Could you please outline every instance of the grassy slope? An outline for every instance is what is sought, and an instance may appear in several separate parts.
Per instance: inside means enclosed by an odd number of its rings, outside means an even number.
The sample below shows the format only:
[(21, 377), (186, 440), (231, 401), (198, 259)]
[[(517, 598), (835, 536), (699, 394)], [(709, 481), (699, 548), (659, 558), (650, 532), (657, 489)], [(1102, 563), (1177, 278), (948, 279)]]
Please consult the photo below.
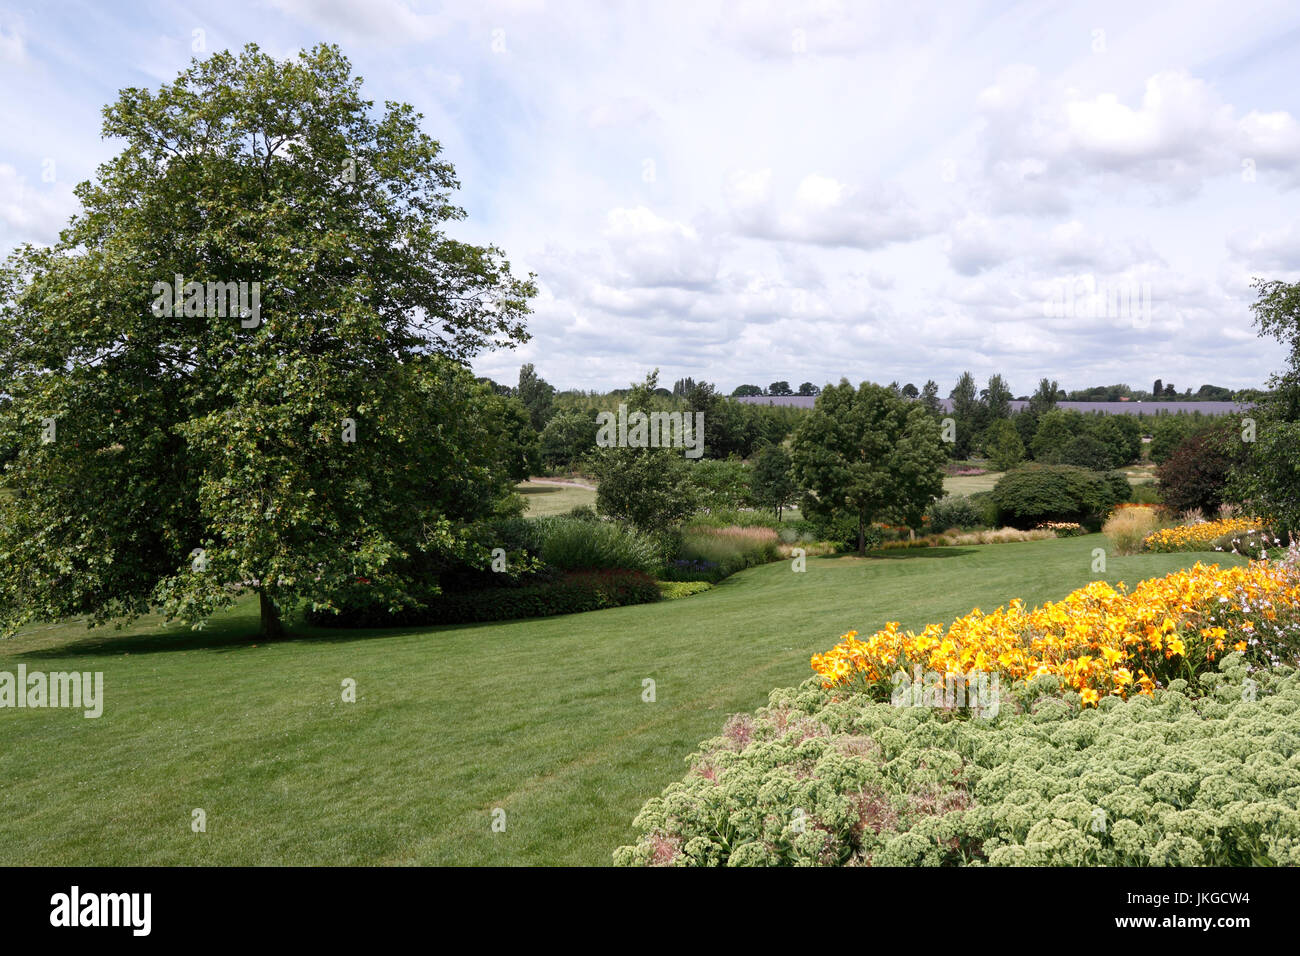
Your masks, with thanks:
[[(683, 600), (558, 618), (417, 632), (313, 632), (315, 637), (258, 647), (241, 637), (253, 626), (255, 605), (248, 601), (201, 632), (162, 631), (144, 624), (122, 634), (70, 625), (35, 630), (0, 645), (0, 670), (103, 670), (106, 712), (96, 721), (70, 711), (0, 710), (0, 864), (431, 864), (608, 864), (612, 848), (631, 839), (629, 823), (644, 800), (684, 773), (683, 759), (731, 713), (763, 705), (769, 689), (805, 679), (810, 653), (829, 647), (843, 630), (870, 631), (892, 618), (914, 627), (1020, 596), (1035, 604), (1090, 581), (1091, 549), (1106, 544), (1099, 536), (1021, 544), (898, 552), (886, 559), (810, 559), (805, 575), (780, 562), (739, 574), (708, 593)], [(1109, 580), (1135, 580), (1190, 563), (1201, 555), (1111, 557)], [(192, 834), (189, 815), (196, 806), (207, 810), (208, 833)], [(340, 703), (342, 679), (358, 681), (358, 703)], [(508, 812), (506, 833), (489, 830), (495, 806)], [(657, 703), (641, 702), (642, 679), (657, 681)]]
[(548, 516), (566, 513), (579, 506), (594, 507), (596, 494), (594, 489), (582, 487), (540, 484), (535, 482), (526, 482), (516, 486), (515, 490), (522, 495), (526, 504), (526, 513), (529, 517)]
[(1004, 472), (986, 472), (985, 474), (969, 476), (945, 476), (943, 484), (945, 493), (951, 495), (967, 495), (983, 491), (991, 491)]

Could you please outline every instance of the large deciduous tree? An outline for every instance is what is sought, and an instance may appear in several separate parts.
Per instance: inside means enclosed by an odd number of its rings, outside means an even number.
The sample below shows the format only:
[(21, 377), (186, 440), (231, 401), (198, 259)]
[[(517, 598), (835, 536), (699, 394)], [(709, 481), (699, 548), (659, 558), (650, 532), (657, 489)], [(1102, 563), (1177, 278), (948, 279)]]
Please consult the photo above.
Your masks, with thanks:
[[(391, 103), (376, 111), (339, 49), (323, 45), (281, 62), (251, 46), (200, 60), (158, 91), (128, 88), (104, 112), (103, 134), (122, 142), (122, 150), (76, 190), (83, 207), (52, 248), (21, 247), (0, 270), (0, 411), (0, 441), (18, 449), (4, 479), (13, 491), (0, 516), (0, 618), (8, 632), (32, 619), (85, 613), (96, 623), (160, 608), (168, 617), (198, 624), (245, 587), (260, 593), (263, 634), (280, 633), (282, 609), (301, 599), (322, 602), (340, 585), (363, 577), (398, 604), (411, 591), (411, 564), (465, 554), (468, 522), (493, 511), (518, 467), (517, 414), (474, 379), (462, 363), (484, 348), (521, 342), (533, 282), (514, 278), (500, 250), (452, 240), (442, 228), (465, 215), (452, 201), (456, 175), (409, 106)], [(223, 308), (223, 288), (248, 282), (242, 309)]]
[(866, 531), (873, 521), (888, 515), (916, 528), (926, 507), (943, 494), (943, 465), (946, 459), (938, 425), (921, 404), (908, 401), (887, 388), (864, 382), (856, 389), (843, 379), (839, 385), (824, 388), (813, 409), (795, 431), (791, 452), (795, 480), (804, 491), (803, 512), (829, 517), (850, 516), (858, 523), (858, 553), (865, 553)]
[(1276, 280), (1256, 280), (1257, 299), (1252, 308), (1260, 334), (1274, 336), (1288, 348), (1287, 365), (1270, 379), (1270, 392), (1261, 398), (1239, 423), (1238, 439), (1246, 446), (1245, 460), (1234, 467), (1228, 489), (1230, 497), (1249, 502), (1253, 509), (1271, 519), (1278, 531), (1300, 536), (1300, 283), (1286, 283)]

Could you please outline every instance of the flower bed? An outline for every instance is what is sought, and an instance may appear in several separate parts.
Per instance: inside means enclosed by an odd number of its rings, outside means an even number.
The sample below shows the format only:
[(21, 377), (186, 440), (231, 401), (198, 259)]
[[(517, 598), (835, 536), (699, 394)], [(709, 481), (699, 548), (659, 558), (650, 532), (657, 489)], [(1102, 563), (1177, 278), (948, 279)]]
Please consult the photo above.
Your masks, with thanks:
[(1250, 517), (1235, 517), (1196, 523), (1161, 529), (1147, 535), (1143, 542), (1144, 550), (1155, 552), (1165, 552), (1209, 550), (1218, 538), (1260, 529), (1262, 525), (1261, 519)]
[(936, 708), (898, 707), (858, 695), (846, 699), (810, 680), (800, 687), (772, 691), (768, 708), (731, 718), (722, 735), (700, 745), (687, 776), (647, 802), (633, 824), (639, 839), (613, 853), (619, 865), (904, 865), (1235, 866), (1300, 864), (1300, 676), (1287, 667), (1250, 673), (1242, 655), (1229, 653), (1195, 691), (1181, 680), (1148, 696), (1106, 699), (1100, 709), (1079, 710), (1077, 693), (1059, 691), (1057, 678), (1046, 675), (1020, 687), (995, 719), (956, 719)]
[(999, 673), (1016, 682), (1046, 674), (1059, 676), (1067, 686), (1080, 692), (1084, 703), (1094, 705), (1105, 695), (1126, 696), (1133, 690), (1146, 694), (1172, 679), (1196, 677), (1231, 646), (1247, 653), (1255, 665), (1269, 665), (1283, 658), (1293, 661), (1300, 639), (1300, 576), (1294, 564), (1262, 561), (1227, 569), (1201, 565), (1140, 583), (1131, 591), (1096, 581), (1062, 599), (1029, 611), (1019, 599), (988, 614), (976, 609), (950, 626), (932, 623), (921, 632), (901, 631), (896, 621), (862, 641), (850, 630), (831, 651), (813, 656), (811, 665), (825, 687), (858, 687), (881, 699), (889, 699), (893, 674), (918, 666), (942, 675), (965, 675), (972, 671)]
[(1085, 529), (1077, 522), (1050, 521), (1044, 521), (1035, 526), (1037, 530), (1048, 530), (1054, 532), (1057, 537), (1067, 537), (1080, 536), (1086, 533)]

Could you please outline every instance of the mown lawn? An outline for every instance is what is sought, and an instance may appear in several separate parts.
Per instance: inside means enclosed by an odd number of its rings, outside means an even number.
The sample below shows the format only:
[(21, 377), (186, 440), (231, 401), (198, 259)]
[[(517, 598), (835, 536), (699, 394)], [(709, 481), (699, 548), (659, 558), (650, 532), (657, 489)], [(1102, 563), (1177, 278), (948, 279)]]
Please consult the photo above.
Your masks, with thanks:
[(943, 484), (945, 493), (949, 495), (969, 495), (974, 493), (992, 490), (1004, 472), (991, 471), (980, 475), (949, 475), (944, 477)]
[(595, 507), (596, 491), (591, 488), (578, 486), (551, 484), (529, 481), (517, 485), (515, 489), (524, 499), (526, 506), (526, 514), (531, 517), (547, 516), (564, 514), (579, 506)]
[[(1106, 541), (1087, 538), (810, 560), (804, 575), (782, 562), (741, 573), (708, 593), (665, 603), (541, 620), (416, 631), (359, 632), (303, 631), (304, 638), (268, 645), (253, 644), (254, 603), (249, 600), (199, 633), (142, 624), (122, 633), (67, 625), (32, 630), (0, 645), (0, 669), (104, 671), (106, 707), (97, 721), (72, 711), (0, 710), (0, 864), (608, 864), (613, 847), (631, 841), (630, 822), (644, 800), (681, 775), (695, 743), (717, 732), (727, 714), (764, 705), (769, 689), (807, 678), (809, 657), (852, 627), (866, 633), (891, 619), (916, 627), (1020, 596), (1035, 604), (1090, 581), (1091, 550)], [(1222, 554), (1110, 557), (1108, 579), (1132, 581)], [(191, 833), (191, 810), (206, 810), (207, 833)], [(358, 702), (341, 702), (343, 679), (357, 681)], [(506, 832), (491, 832), (493, 808), (506, 810)], [(657, 681), (657, 701), (642, 702), (642, 680)]]

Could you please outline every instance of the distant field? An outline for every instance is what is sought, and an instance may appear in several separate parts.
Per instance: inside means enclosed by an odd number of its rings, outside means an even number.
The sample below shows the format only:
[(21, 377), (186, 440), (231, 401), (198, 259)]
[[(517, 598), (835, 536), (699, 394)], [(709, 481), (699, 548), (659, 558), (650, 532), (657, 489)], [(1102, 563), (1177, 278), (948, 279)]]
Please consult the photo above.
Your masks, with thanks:
[(1156, 466), (1153, 464), (1138, 465), (1130, 466), (1124, 469), (1123, 472), (1131, 484), (1140, 484), (1149, 483), (1156, 480)]
[(944, 481), (944, 489), (947, 494), (956, 495), (967, 495), (977, 492), (992, 490), (998, 479), (1002, 476), (1003, 472), (989, 472), (981, 475), (967, 476), (945, 476)]
[[(516, 485), (516, 491), (524, 497), (528, 516), (537, 517), (567, 513), (575, 507), (584, 505), (594, 507), (595, 493), (594, 488), (544, 484), (535, 480)], [(993, 472), (982, 475), (944, 477), (945, 493), (963, 495), (990, 490), (1001, 476), (1002, 472)], [(786, 521), (797, 520), (801, 515), (797, 506), (785, 509), (783, 517)]]
[(516, 485), (516, 491), (523, 496), (527, 506), (527, 515), (534, 517), (554, 515), (566, 513), (579, 506), (594, 507), (596, 494), (594, 488), (545, 484), (538, 482), (530, 481)]

